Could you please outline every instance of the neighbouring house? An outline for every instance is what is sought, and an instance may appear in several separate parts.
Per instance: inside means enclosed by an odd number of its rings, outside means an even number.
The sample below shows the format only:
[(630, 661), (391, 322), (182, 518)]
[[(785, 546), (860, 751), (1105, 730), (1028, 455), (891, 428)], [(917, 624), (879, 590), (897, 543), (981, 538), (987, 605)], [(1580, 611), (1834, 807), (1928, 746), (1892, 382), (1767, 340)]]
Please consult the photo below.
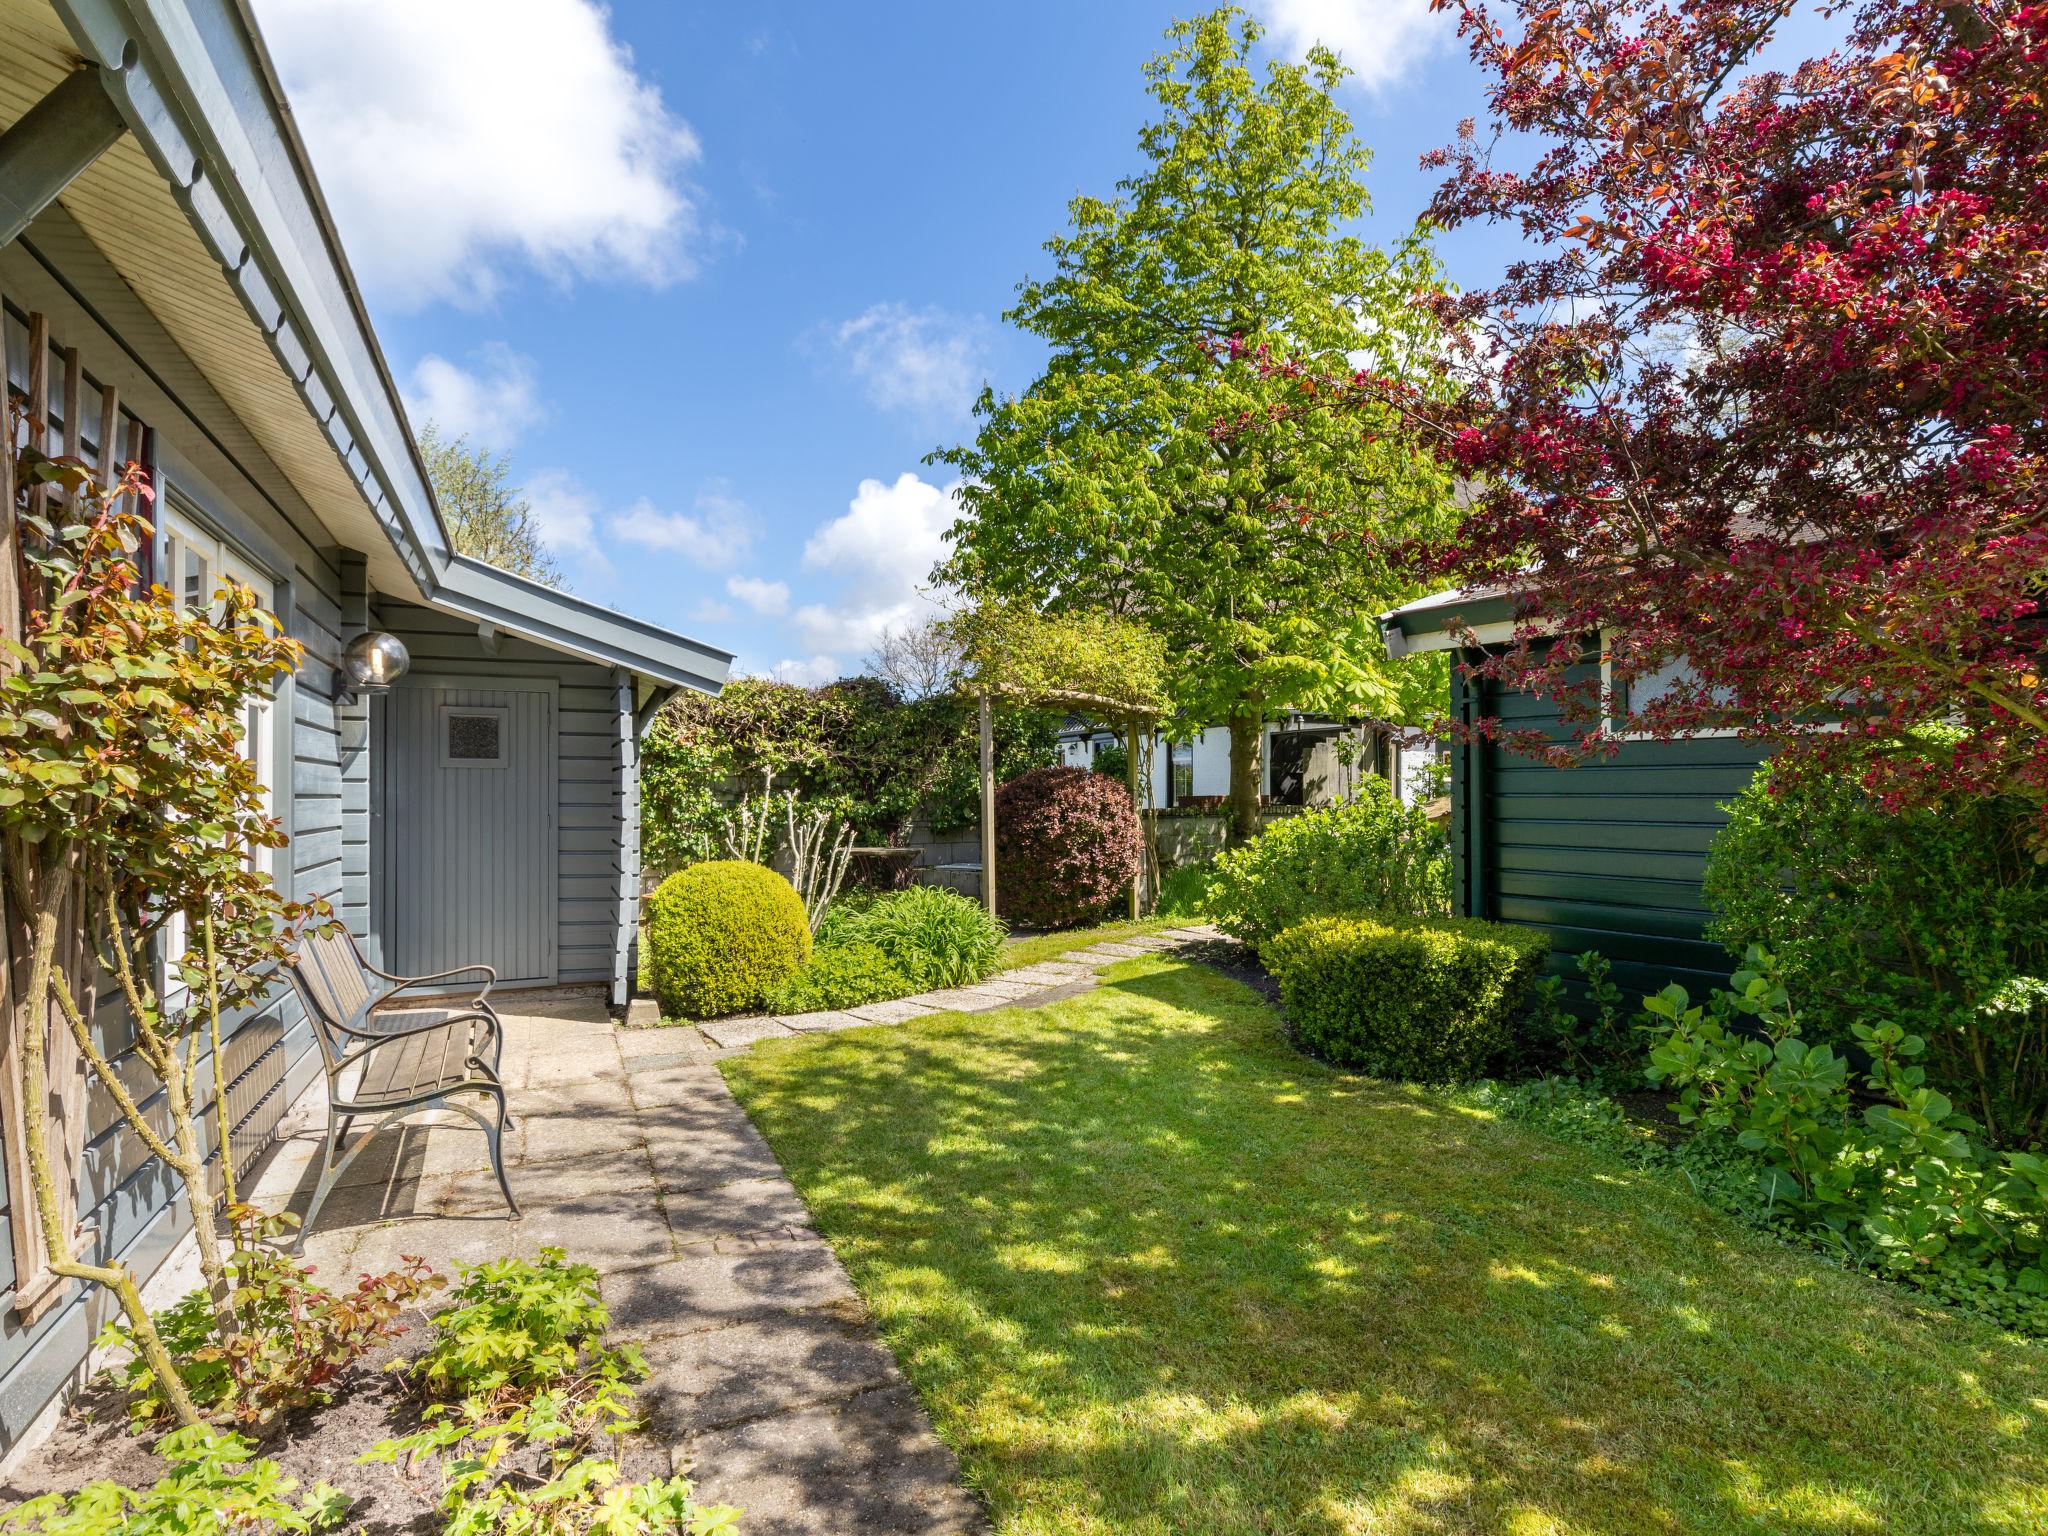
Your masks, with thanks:
[[(1432, 765), (1440, 760), (1444, 747), (1416, 732), (1373, 722), (1343, 721), (1289, 711), (1262, 726), (1260, 794), (1263, 805), (1318, 806), (1347, 798), (1358, 777), (1369, 775), (1387, 779), (1405, 804), (1429, 798)], [(1229, 793), (1230, 733), (1226, 727), (1209, 727), (1175, 739), (1170, 732), (1155, 736), (1151, 747), (1153, 803), (1160, 808), (1220, 807)], [(1122, 744), (1121, 732), (1075, 716), (1069, 719), (1056, 738), (1063, 764), (1093, 768), (1099, 749)]]
[[(305, 665), (270, 697), (249, 701), (249, 746), (291, 839), (273, 873), (300, 898), (327, 897), (380, 963), (406, 973), (486, 961), (508, 986), (592, 985), (623, 1001), (638, 897), (637, 736), (674, 689), (718, 690), (728, 673), (728, 653), (485, 566), (450, 549), (393, 382), (266, 54), (243, 0), (0, 0), (0, 276), (7, 382), (49, 420), (57, 444), (100, 462), (145, 461), (159, 491), (153, 575), (187, 600), (205, 602), (223, 573), (257, 587), (307, 650)], [(78, 1377), (108, 1302), (48, 1275), (10, 1134), (5, 1140), (5, 1312), (0, 1317), (0, 1450), (13, 1446)], [(186, 1225), (169, 1180), (93, 1095), (57, 1113), (81, 1248), (149, 1276), (175, 1251)], [(283, 988), (269, 1005), (233, 1021), (222, 1068), (236, 1162), (254, 1159), (291, 1101), (319, 1076), (309, 1031)], [(411, 669), (385, 697), (354, 696), (337, 668), (351, 639), (376, 630), (399, 638)], [(127, 1021), (103, 989), (95, 1019), (109, 1057), (122, 1062)], [(11, 1041), (0, 1041), (0, 1132), (18, 1126)]]
[[(1614, 980), (1631, 996), (1658, 990), (1675, 979), (1697, 995), (1726, 982), (1730, 967), (1724, 949), (1706, 938), (1702, 879), (1708, 846), (1727, 818), (1722, 807), (1750, 782), (1762, 757), (1759, 745), (1726, 732), (1706, 732), (1680, 740), (1620, 734), (1614, 753), (1561, 769), (1484, 741), (1463, 740), (1450, 745), (1455, 910), (1462, 914), (1541, 927), (1553, 936), (1552, 971), (1574, 976), (1576, 955), (1595, 949), (1614, 964)], [(1506, 593), (1451, 591), (1418, 600), (1382, 617), (1382, 630), (1391, 656), (1447, 650), (1473, 658), (1513, 640), (1513, 599)], [(1564, 741), (1573, 737), (1552, 702), (1453, 670), (1451, 711), (1461, 723), (1494, 716)], [(1589, 681), (1597, 674), (1619, 713), (1626, 705), (1606, 678), (1602, 647), (1588, 637), (1572, 680)], [(1638, 705), (1680, 673), (1674, 668), (1633, 683)]]

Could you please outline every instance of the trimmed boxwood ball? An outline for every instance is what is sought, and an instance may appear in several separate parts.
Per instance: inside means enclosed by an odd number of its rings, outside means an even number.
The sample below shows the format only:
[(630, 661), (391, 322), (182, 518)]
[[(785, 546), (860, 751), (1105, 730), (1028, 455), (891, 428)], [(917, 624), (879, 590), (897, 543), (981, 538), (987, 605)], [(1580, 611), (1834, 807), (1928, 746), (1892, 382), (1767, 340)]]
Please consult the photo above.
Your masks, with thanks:
[(1550, 951), (1549, 935), (1530, 928), (1463, 918), (1418, 919), (1354, 916), (1313, 918), (1286, 930), (1261, 953), (1280, 985), (1284, 1010), (1301, 1047), (1330, 1062), (1384, 1078), (1436, 1082), (1466, 1080), (1480, 1075), (1509, 1042), (1511, 1022)]
[(998, 788), (996, 795), (996, 883), (998, 910), (1005, 919), (1034, 927), (1057, 928), (1078, 925), (1095, 917), (1130, 884), (1140, 869), (1142, 837), (1138, 818), (1127, 789), (1102, 774), (1079, 768), (1049, 767), (1032, 770)]
[(666, 878), (647, 902), (647, 928), (650, 980), (665, 1015), (707, 1019), (760, 1006), (769, 992), (800, 971), (812, 953), (812, 940), (802, 900), (785, 877), (750, 861), (725, 861), (697, 863)]

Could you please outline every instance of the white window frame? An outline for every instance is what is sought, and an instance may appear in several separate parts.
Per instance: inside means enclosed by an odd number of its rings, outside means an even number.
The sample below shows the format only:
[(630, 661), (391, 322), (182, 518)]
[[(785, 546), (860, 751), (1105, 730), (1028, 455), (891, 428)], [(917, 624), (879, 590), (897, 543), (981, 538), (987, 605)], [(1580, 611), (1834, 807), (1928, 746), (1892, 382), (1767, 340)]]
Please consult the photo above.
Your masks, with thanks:
[[(266, 609), (274, 606), (276, 577), (212, 530), (165, 494), (158, 502), (154, 551), (156, 579), (180, 604), (198, 598), (217, 616), (223, 609), (215, 594), (222, 579), (227, 578), (253, 589)], [(274, 690), (244, 699), (241, 715), (244, 755), (255, 768), (263, 815), (277, 816), (277, 718), (280, 694)], [(184, 914), (173, 914), (162, 929), (162, 995), (168, 1004), (181, 1000), (186, 990), (170, 968), (174, 958), (183, 954), (189, 943)], [(254, 869), (275, 880), (278, 850), (265, 847), (250, 850)]]
[(1610, 628), (1600, 630), (1600, 685), (1601, 735), (1618, 742), (1639, 742), (1668, 740), (1729, 739), (1740, 737), (1743, 733), (1735, 727), (1715, 727), (1693, 730), (1680, 737), (1668, 737), (1645, 731), (1626, 731), (1617, 729), (1617, 686), (1613, 677), (1611, 654), (1612, 643), (1618, 632)]

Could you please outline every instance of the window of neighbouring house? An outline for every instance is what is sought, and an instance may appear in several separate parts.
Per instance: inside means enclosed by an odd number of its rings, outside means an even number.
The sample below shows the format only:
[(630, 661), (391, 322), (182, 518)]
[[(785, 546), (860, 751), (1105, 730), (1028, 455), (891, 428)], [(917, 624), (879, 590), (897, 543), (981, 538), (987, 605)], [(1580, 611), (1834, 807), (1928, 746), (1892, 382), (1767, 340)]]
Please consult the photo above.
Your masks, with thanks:
[(1170, 806), (1182, 803), (1194, 795), (1194, 750), (1192, 741), (1169, 743), (1169, 771), (1166, 803)]

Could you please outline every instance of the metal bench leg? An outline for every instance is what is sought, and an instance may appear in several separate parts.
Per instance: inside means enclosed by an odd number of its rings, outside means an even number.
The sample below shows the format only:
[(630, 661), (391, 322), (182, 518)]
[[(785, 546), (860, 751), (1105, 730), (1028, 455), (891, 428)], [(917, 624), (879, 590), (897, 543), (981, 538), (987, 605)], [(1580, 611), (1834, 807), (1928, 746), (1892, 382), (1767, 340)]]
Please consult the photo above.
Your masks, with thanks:
[(322, 1171), (306, 1214), (301, 1222), (290, 1251), (294, 1257), (302, 1253), (304, 1244), (331, 1190), (350, 1160), (345, 1156), (337, 1166), (334, 1155), (352, 1117), (346, 1117), (338, 1121), (331, 1111), (323, 1144)]
[(489, 1148), (494, 1170), (513, 1219), (520, 1219), (521, 1213), (504, 1168), (502, 1153), (502, 1133), (512, 1124), (505, 1095), (501, 1086), (491, 1090), (497, 1102), (496, 1125), (487, 1128)]

